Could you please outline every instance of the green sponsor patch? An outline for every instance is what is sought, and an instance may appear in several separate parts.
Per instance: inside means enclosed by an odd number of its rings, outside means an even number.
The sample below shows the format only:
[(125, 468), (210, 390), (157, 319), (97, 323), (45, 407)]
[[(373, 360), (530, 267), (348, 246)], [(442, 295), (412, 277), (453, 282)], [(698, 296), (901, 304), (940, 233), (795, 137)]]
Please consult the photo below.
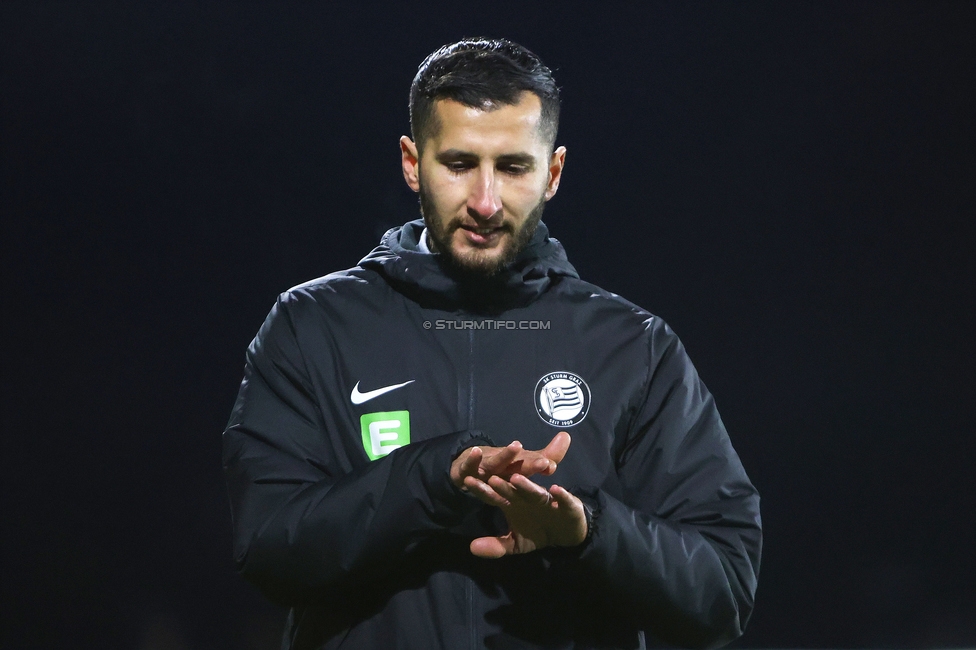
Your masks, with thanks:
[(361, 416), (361, 428), (364, 447), (367, 454), (372, 461), (384, 456), (396, 449), (410, 443), (410, 430), (409, 411), (401, 411), (367, 413)]

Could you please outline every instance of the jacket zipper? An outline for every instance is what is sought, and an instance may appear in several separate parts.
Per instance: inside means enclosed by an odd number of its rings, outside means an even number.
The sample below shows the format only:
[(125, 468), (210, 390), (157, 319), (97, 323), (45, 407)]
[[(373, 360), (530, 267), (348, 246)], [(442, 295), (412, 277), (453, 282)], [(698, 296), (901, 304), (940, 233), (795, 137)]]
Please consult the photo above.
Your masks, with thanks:
[[(467, 429), (471, 431), (474, 427), (475, 381), (475, 363), (474, 330), (468, 330), (469, 348), (469, 360)], [(470, 650), (478, 650), (478, 641), (477, 622), (474, 604), (474, 587), (470, 578), (466, 583), (466, 595), (468, 607), (470, 638)]]
[(469, 430), (474, 428), (475, 381), (474, 342), (474, 329), (468, 329), (469, 347), (469, 369), (468, 408), (467, 427)]

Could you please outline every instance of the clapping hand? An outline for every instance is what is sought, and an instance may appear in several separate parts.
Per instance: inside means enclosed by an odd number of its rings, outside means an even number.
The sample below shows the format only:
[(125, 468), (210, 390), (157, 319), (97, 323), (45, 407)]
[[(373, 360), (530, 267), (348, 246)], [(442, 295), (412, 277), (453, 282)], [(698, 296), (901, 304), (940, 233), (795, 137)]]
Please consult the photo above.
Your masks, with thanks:
[(470, 550), (474, 555), (485, 558), (498, 558), (512, 554), (526, 553), (549, 546), (574, 546), (584, 542), (588, 531), (585, 512), (581, 500), (556, 484), (547, 490), (527, 478), (535, 474), (552, 475), (568, 450), (571, 440), (567, 432), (559, 432), (546, 448), (538, 452), (525, 451), (517, 441), (504, 448), (472, 448), (459, 456), (452, 468), (451, 479), (459, 478), (455, 482), (487, 504), (500, 507), (509, 525), (509, 532), (504, 535), (477, 538), (470, 543)]
[[(539, 451), (524, 450), (519, 441), (515, 441), (505, 447), (472, 447), (463, 451), (452, 464), (450, 471), (451, 479), (458, 488), (468, 491), (473, 490), (481, 495), (490, 497), (494, 492), (486, 486), (485, 482), (492, 476), (498, 476), (507, 479), (514, 475), (531, 476), (536, 474), (551, 475), (563, 459), (570, 444), (570, 437), (566, 432), (559, 432), (545, 448)], [(492, 505), (500, 505), (501, 501), (496, 499)]]
[(498, 505), (504, 514), (509, 525), (509, 532), (502, 536), (476, 538), (470, 543), (470, 550), (474, 555), (485, 558), (499, 558), (506, 555), (526, 553), (549, 546), (575, 546), (583, 542), (587, 535), (587, 524), (585, 512), (581, 501), (568, 491), (555, 484), (548, 491), (522, 475), (514, 475), (507, 481), (497, 476), (489, 478), (488, 485), (498, 497), (503, 497), (504, 503)]

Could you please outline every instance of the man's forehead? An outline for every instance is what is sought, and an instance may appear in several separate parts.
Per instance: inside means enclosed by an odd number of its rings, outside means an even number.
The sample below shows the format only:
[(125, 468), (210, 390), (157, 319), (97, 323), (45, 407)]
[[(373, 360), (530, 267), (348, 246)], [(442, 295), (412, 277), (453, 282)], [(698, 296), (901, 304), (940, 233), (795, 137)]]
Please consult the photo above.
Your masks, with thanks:
[(462, 141), (487, 144), (491, 142), (499, 144), (506, 140), (509, 144), (521, 143), (523, 148), (528, 145), (542, 144), (541, 123), (541, 102), (537, 95), (527, 91), (522, 93), (518, 103), (508, 104), (497, 102), (480, 107), (472, 107), (448, 98), (440, 99), (434, 103), (435, 130), (431, 135), (431, 140), (436, 141), (438, 149), (455, 147)]

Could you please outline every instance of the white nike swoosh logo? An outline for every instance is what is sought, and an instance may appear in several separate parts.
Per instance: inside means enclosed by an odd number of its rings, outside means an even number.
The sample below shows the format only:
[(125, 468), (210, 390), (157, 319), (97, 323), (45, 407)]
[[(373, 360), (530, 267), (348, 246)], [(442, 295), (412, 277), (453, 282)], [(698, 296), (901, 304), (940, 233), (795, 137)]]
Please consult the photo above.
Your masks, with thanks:
[(363, 393), (359, 391), (359, 381), (354, 387), (350, 396), (351, 402), (355, 405), (361, 404), (374, 398), (407, 385), (414, 382), (416, 380), (408, 380), (410, 381), (384, 387)]

